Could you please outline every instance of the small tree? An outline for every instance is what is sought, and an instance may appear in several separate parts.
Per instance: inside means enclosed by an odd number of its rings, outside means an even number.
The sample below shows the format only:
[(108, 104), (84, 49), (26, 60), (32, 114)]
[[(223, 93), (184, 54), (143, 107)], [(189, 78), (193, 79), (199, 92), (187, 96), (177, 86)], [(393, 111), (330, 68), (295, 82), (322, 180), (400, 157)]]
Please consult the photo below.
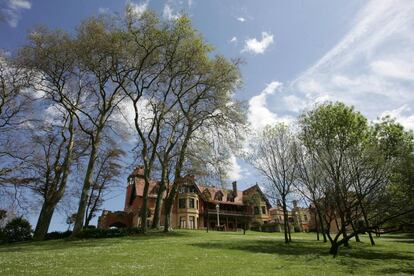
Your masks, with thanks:
[(256, 136), (250, 144), (246, 156), (246, 160), (253, 165), (266, 180), (266, 186), (265, 193), (274, 198), (280, 196), (282, 204), (284, 219), (284, 227), (285, 243), (291, 242), (287, 205), (287, 198), (291, 191), (296, 177), (297, 164), (295, 157), (297, 149), (297, 144), (295, 136), (288, 126), (282, 124), (278, 124), (274, 126), (268, 126)]
[(12, 220), (8, 223), (7, 224), (3, 230), (3, 233), (5, 238), (7, 242), (14, 242), (30, 240), (32, 236), (32, 229), (30, 224), (27, 220), (20, 217)]

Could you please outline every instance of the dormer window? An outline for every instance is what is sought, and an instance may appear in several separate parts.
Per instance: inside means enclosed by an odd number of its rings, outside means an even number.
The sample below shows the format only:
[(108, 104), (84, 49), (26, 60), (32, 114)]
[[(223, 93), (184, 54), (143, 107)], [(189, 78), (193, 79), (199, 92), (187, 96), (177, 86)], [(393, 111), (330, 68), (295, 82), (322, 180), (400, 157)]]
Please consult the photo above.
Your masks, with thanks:
[(214, 200), (218, 201), (222, 201), (223, 197), (223, 193), (221, 191), (217, 191), (219, 192), (216, 192)]
[(233, 192), (228, 192), (227, 195), (227, 201), (230, 202), (234, 202), (234, 197), (235, 199)]

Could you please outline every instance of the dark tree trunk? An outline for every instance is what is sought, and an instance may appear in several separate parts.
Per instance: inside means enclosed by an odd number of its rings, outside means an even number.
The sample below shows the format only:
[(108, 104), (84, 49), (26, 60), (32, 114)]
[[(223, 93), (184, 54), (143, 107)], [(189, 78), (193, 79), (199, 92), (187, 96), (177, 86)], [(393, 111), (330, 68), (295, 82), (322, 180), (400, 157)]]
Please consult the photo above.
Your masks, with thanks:
[[(161, 225), (160, 224), (161, 211), (162, 203), (162, 192), (161, 194), (159, 193), (157, 197), (155, 207), (153, 220), (151, 228), (154, 229), (160, 229)], [(161, 191), (161, 186), (160, 189)]]
[(83, 227), (85, 215), (89, 194), (90, 188), (93, 182), (93, 174), (99, 146), (100, 142), (99, 137), (101, 133), (97, 133), (96, 140), (92, 142), (92, 147), (91, 154), (89, 158), (87, 169), (85, 176), (78, 208), (75, 224), (73, 229), (72, 236), (73, 237), (80, 233)]
[(282, 204), (284, 220), (284, 232), (285, 242), (286, 244), (289, 243), (290, 239), (289, 238), (290, 234), (288, 218), (286, 202), (286, 200), (283, 196), (282, 198)]
[(52, 201), (45, 200), (42, 206), (41, 212), (40, 212), (33, 238), (35, 239), (33, 240), (43, 240), (45, 237), (48, 231), (50, 224), (56, 205), (56, 203)]
[(166, 169), (163, 169), (161, 179), (159, 190), (158, 190), (156, 202), (154, 214), (152, 225), (151, 229), (160, 229), (161, 227), (160, 222), (161, 216), (161, 212), (163, 199), (163, 195), (166, 188), (167, 183), (166, 178)]
[(339, 245), (339, 244), (335, 242), (331, 244), (331, 248), (330, 249), (329, 254), (333, 255), (333, 257), (336, 257), (338, 253)]

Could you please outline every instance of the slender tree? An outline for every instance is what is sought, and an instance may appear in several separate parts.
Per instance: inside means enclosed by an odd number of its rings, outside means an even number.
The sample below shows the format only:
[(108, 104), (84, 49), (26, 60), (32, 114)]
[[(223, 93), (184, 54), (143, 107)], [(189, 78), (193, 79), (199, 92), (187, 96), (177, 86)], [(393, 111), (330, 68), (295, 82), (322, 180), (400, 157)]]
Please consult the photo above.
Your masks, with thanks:
[(287, 204), (287, 196), (291, 193), (296, 177), (297, 165), (295, 157), (297, 149), (297, 144), (295, 136), (288, 126), (282, 124), (278, 124), (274, 126), (268, 126), (254, 139), (249, 146), (249, 150), (246, 156), (246, 160), (253, 165), (266, 180), (266, 192), (276, 194), (280, 196), (281, 200), (284, 218), (284, 227), (285, 243), (291, 242), (289, 226)]

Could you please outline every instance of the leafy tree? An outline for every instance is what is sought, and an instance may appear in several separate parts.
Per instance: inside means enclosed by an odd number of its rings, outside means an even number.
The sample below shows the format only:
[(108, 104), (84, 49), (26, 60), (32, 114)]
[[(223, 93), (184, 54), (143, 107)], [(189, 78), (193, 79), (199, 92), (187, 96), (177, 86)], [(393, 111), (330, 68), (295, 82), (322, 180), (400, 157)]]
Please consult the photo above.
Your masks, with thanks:
[[(375, 228), (403, 215), (412, 212), (412, 208), (406, 206), (401, 209), (393, 209), (391, 205), (386, 202), (384, 197), (392, 186), (391, 181), (394, 162), (400, 159), (392, 153), (398, 152), (401, 147), (394, 145), (406, 145), (404, 135), (391, 135), (390, 129), (398, 129), (399, 127), (391, 126), (389, 121), (375, 127), (370, 126), (365, 118), (359, 113), (341, 103), (325, 103), (306, 113), (300, 119), (301, 130), (300, 137), (305, 149), (306, 159), (302, 164), (309, 169), (303, 172), (315, 172), (321, 176), (322, 181), (305, 181), (305, 186), (316, 206), (320, 210), (326, 227), (326, 234), (331, 244), (330, 254), (336, 255), (341, 244), (347, 246), (350, 238), (356, 237), (361, 233), (374, 231)], [(330, 226), (333, 222), (337, 225), (338, 232), (333, 236), (330, 230)], [(374, 243), (371, 236), (372, 245)]]
[(30, 240), (32, 236), (32, 229), (30, 223), (26, 220), (20, 217), (14, 219), (7, 223), (3, 230), (3, 234), (7, 242), (14, 242)]
[[(348, 236), (347, 229), (347, 225), (354, 225), (356, 209), (351, 191), (352, 191), (352, 184), (349, 180), (349, 175), (346, 169), (347, 165), (346, 158), (355, 152), (355, 149), (359, 147), (363, 144), (369, 133), (369, 128), (366, 119), (359, 113), (341, 103), (328, 103), (319, 106), (305, 114), (300, 118), (301, 132), (300, 137), (302, 141), (313, 161), (317, 163), (325, 178), (323, 182), (315, 183), (322, 186), (319, 190), (323, 190), (322, 200), (325, 201), (324, 219), (327, 227), (331, 225), (333, 219), (339, 227), (337, 234), (332, 237), (328, 227), (326, 234), (331, 243), (331, 248), (330, 253), (336, 256), (339, 245), (347, 245), (349, 239), (358, 233), (354, 232)], [(337, 217), (339, 217), (340, 222), (338, 224)]]

